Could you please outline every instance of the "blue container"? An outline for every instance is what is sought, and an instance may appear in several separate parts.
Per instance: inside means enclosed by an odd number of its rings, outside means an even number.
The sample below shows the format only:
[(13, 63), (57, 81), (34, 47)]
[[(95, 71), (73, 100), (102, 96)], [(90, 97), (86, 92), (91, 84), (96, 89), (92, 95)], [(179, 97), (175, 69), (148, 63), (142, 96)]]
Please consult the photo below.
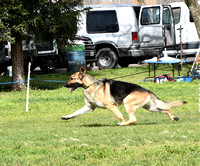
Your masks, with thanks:
[(190, 77), (185, 77), (184, 76), (183, 81), (187, 82), (191, 82), (192, 80), (192, 78)]
[(71, 71), (75, 72), (79, 71), (81, 66), (85, 67), (85, 46), (83, 45), (70, 45), (65, 47), (66, 53), (67, 67), (67, 71)]

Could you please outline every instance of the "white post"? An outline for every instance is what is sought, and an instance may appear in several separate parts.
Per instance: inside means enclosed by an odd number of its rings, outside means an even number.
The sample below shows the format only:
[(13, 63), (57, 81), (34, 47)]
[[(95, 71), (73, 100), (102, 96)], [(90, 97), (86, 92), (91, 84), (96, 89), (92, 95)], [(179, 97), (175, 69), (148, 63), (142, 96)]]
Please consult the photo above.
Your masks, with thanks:
[(29, 61), (28, 69), (28, 73), (27, 86), (27, 92), (26, 105), (26, 112), (28, 112), (29, 96), (29, 90), (30, 76), (30, 72), (31, 64)]

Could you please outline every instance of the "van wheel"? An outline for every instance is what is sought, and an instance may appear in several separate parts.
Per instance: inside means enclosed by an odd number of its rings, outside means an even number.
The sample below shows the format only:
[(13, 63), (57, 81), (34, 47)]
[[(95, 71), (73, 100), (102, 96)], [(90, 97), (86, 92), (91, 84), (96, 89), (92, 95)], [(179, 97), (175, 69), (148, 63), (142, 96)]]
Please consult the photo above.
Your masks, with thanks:
[(118, 57), (114, 51), (110, 48), (104, 48), (100, 49), (97, 53), (96, 58), (97, 56), (97, 65), (99, 68), (100, 69), (111, 69), (116, 67), (118, 61)]

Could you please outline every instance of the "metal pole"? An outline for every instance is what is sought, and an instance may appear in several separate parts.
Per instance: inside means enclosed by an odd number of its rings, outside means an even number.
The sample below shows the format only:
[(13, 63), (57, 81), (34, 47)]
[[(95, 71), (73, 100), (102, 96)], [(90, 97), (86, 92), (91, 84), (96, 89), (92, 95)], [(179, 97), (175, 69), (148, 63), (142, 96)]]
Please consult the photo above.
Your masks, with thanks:
[(182, 67), (183, 61), (182, 59), (183, 55), (183, 51), (182, 38), (182, 31), (183, 29), (181, 25), (180, 24), (180, 28), (176, 29), (180, 31), (180, 36), (179, 34), (180, 40), (180, 49), (181, 53), (180, 56), (181, 62), (181, 66), (180, 71), (182, 71)]
[(29, 92), (30, 78), (30, 72), (31, 64), (29, 61), (28, 69), (28, 73), (27, 86), (27, 92), (26, 105), (26, 112), (28, 112), (29, 98)]

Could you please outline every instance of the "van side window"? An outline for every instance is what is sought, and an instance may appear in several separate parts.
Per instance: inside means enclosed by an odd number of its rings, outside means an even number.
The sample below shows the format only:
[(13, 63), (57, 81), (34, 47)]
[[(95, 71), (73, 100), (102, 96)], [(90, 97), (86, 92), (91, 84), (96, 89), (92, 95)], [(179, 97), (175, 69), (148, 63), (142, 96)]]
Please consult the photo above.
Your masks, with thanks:
[(190, 22), (194, 22), (193, 17), (191, 11), (190, 14)]
[(180, 21), (181, 8), (179, 7), (174, 7), (176, 8), (172, 8), (173, 15), (175, 23), (176, 24), (178, 24)]
[(152, 7), (148, 8), (143, 8), (141, 16), (141, 25), (157, 24), (161, 23), (160, 22), (160, 7)]
[(137, 22), (139, 25), (139, 17), (140, 11), (140, 7), (134, 7), (134, 9), (136, 16)]
[(87, 28), (87, 32), (90, 33), (108, 33), (117, 32), (119, 31), (119, 27), (117, 19), (116, 11), (112, 10), (108, 11), (90, 11), (87, 15), (86, 22)]
[(168, 7), (164, 7), (163, 14), (163, 24), (166, 25), (171, 24), (172, 21), (170, 16), (170, 12)]

